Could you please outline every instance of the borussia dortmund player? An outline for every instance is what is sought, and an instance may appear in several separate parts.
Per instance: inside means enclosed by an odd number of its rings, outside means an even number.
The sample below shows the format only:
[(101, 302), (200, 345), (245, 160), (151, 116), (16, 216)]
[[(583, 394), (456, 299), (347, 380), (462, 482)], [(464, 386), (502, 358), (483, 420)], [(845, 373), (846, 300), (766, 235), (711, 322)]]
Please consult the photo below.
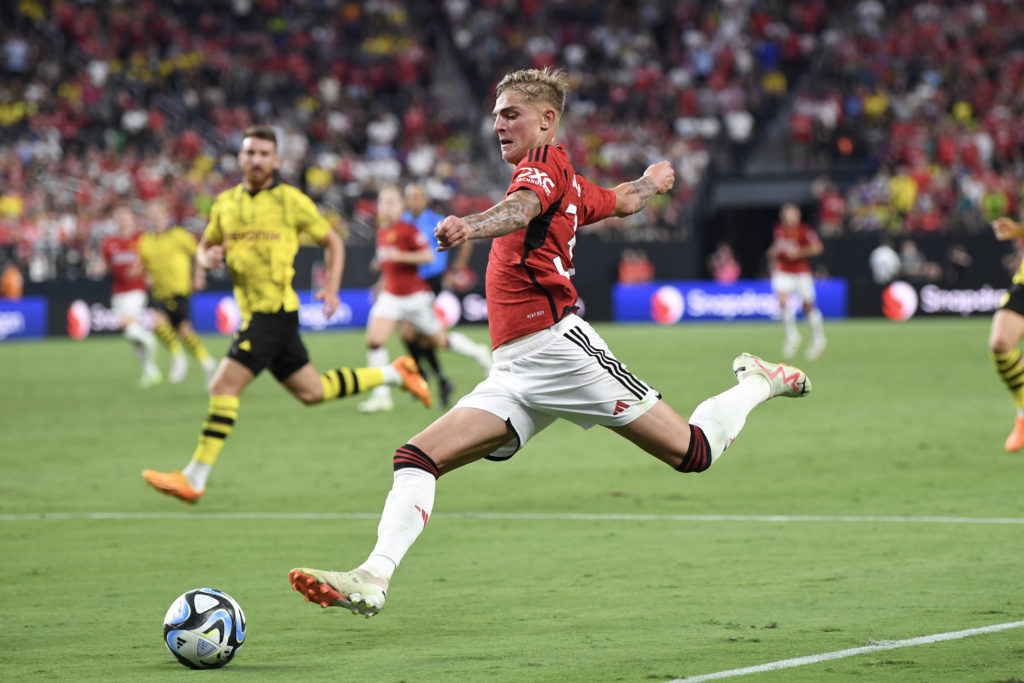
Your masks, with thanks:
[[(1016, 421), (1013, 429), (1003, 445), (1008, 452), (1015, 452), (1024, 447), (1024, 365), (1019, 345), (1024, 336), (1024, 262), (1012, 279), (1012, 285), (1001, 307), (993, 316), (989, 340), (989, 349), (999, 375), (1010, 391), (1016, 408)], [(998, 240), (1024, 239), (1024, 226), (1007, 217), (996, 219), (992, 226)]]
[(205, 370), (207, 384), (212, 378), (216, 364), (192, 326), (189, 311), (189, 299), (194, 283), (198, 290), (204, 286), (204, 271), (197, 267), (193, 274), (193, 261), (197, 252), (196, 239), (181, 226), (171, 226), (170, 207), (164, 199), (155, 199), (148, 204), (146, 211), (152, 230), (143, 234), (139, 241), (138, 249), (148, 277), (151, 302), (157, 312), (154, 332), (171, 354), (172, 360), (168, 378), (173, 383), (181, 382), (186, 374), (188, 363), (178, 337)]
[(215, 371), (210, 387), (209, 409), (193, 457), (184, 470), (167, 473), (143, 470), (143, 478), (158, 490), (186, 501), (195, 501), (204, 493), (209, 473), (238, 415), (240, 393), (265, 368), (296, 398), (306, 406), (357, 393), (383, 384), (394, 385), (410, 391), (428, 408), (431, 401), (428, 386), (410, 357), (401, 357), (389, 366), (370, 368), (340, 368), (320, 374), (309, 361), (307, 351), (299, 335), (299, 300), (291, 285), (300, 232), (326, 248), (326, 281), (316, 296), (322, 301), (325, 318), (336, 311), (344, 257), (344, 246), (310, 198), (297, 189), (276, 180), (275, 171), (279, 165), (275, 132), (268, 126), (252, 126), (245, 131), (238, 159), (243, 176), (241, 184), (220, 194), (213, 205), (209, 222), (197, 250), (197, 263), (206, 270), (227, 263), (243, 322), (226, 355)]

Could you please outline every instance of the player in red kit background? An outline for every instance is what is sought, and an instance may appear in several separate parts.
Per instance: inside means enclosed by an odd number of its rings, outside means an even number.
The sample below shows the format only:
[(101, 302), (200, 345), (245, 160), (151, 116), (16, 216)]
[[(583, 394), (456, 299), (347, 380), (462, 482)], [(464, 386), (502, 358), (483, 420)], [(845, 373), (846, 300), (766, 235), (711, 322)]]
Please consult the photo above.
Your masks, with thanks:
[(823, 329), (823, 317), (816, 303), (816, 295), (812, 271), (808, 259), (821, 254), (824, 248), (816, 233), (808, 226), (802, 222), (800, 209), (795, 204), (787, 203), (780, 209), (780, 223), (775, 226), (772, 243), (767, 254), (771, 262), (771, 286), (778, 299), (784, 332), (783, 357), (790, 358), (796, 354), (801, 338), (796, 326), (796, 309), (789, 298), (794, 294), (799, 298), (812, 333), (812, 341), (806, 353), (808, 359), (814, 360), (820, 357), (827, 345)]
[[(386, 185), (378, 192), (378, 226), (376, 259), (382, 272), (381, 286), (369, 315), (366, 333), (368, 365), (387, 365), (389, 360), (386, 342), (399, 323), (408, 322), (430, 347), (448, 349), (475, 359), (487, 371), (490, 367), (490, 352), (461, 333), (446, 331), (433, 310), (434, 293), (428, 282), (420, 275), (419, 266), (433, 260), (433, 252), (425, 236), (414, 226), (401, 220), (404, 204), (402, 194), (396, 186)], [(383, 385), (375, 388), (368, 400), (360, 404), (359, 409), (367, 413), (389, 411), (393, 406), (390, 387)]]
[(142, 319), (148, 299), (145, 273), (138, 249), (139, 231), (136, 217), (130, 206), (122, 205), (114, 209), (113, 219), (117, 227), (117, 233), (105, 239), (101, 246), (103, 260), (112, 279), (111, 307), (120, 319), (124, 335), (131, 343), (143, 367), (140, 383), (141, 387), (149, 387), (162, 381), (162, 375), (155, 363), (156, 339), (152, 332), (143, 324)]
[(810, 392), (810, 380), (797, 368), (769, 363), (745, 353), (732, 363), (738, 385), (698, 405), (688, 422), (664, 402), (657, 391), (629, 372), (590, 325), (576, 315), (573, 250), (577, 228), (611, 216), (625, 216), (642, 210), (656, 194), (671, 190), (675, 172), (666, 160), (650, 165), (641, 178), (606, 190), (577, 175), (564, 148), (557, 141), (558, 126), (568, 89), (567, 75), (559, 71), (530, 69), (507, 74), (497, 85), (493, 127), (505, 161), (516, 166), (505, 200), (484, 212), (464, 217), (447, 216), (435, 229), (440, 249), (452, 249), (471, 239), (493, 238), (487, 267), (486, 288), (494, 364), (488, 378), (431, 425), (397, 450), (394, 459), (394, 483), (383, 508), (376, 545), (365, 563), (347, 572), (301, 568), (290, 571), (292, 586), (321, 607), (339, 606), (370, 617), (382, 609), (391, 575), (426, 524), (433, 507), (437, 477), (481, 458), (504, 461), (559, 417), (585, 428), (598, 424), (609, 428), (682, 473), (705, 471), (736, 437), (752, 408), (774, 396), (800, 397)]

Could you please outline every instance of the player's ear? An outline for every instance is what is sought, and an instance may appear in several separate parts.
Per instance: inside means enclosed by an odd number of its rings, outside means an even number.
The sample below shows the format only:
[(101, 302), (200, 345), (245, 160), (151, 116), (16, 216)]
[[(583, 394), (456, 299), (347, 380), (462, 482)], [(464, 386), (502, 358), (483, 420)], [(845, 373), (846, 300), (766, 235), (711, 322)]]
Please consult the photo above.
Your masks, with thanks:
[(557, 127), (558, 123), (558, 113), (552, 108), (549, 107), (542, 110), (540, 120), (540, 126), (542, 130), (546, 131)]

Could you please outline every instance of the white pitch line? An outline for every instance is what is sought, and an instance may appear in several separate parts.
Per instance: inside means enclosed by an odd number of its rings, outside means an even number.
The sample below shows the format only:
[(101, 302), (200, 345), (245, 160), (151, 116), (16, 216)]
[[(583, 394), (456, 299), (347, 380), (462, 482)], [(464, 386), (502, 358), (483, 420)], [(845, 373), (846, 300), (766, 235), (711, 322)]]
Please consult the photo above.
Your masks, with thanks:
[(698, 683), (759, 673), (775, 671), (870, 653), (964, 638), (971, 636), (992, 633), (1024, 626), (1024, 620), (969, 629), (923, 636), (902, 640), (873, 642), (866, 646), (777, 661), (758, 665), (672, 680), (668, 683)]
[[(433, 518), (466, 519), (580, 521), (631, 521), (795, 523), (808, 522), (833, 523), (960, 524), (1024, 525), (1024, 518), (915, 516), (792, 515), (613, 514), (549, 513), (435, 512)], [(196, 512), (68, 512), (0, 513), (0, 522), (55, 520), (169, 520), (194, 519), (324, 520), (378, 519), (380, 512), (323, 512)]]

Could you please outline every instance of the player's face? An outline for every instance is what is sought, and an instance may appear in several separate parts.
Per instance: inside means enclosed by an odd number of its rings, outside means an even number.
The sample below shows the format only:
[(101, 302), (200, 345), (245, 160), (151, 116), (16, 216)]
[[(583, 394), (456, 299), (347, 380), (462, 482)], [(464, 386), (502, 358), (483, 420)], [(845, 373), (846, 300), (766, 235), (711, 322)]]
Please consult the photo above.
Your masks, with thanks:
[(147, 206), (147, 217), (154, 230), (159, 233), (165, 230), (169, 223), (170, 217), (167, 208), (161, 203), (155, 203)]
[(801, 216), (799, 208), (792, 206), (785, 206), (781, 216), (783, 224), (789, 227), (793, 227), (799, 224)]
[(411, 185), (406, 188), (405, 197), (405, 202), (408, 209), (413, 214), (418, 216), (427, 206), (427, 195), (422, 187), (418, 185)]
[(243, 181), (247, 188), (251, 190), (263, 189), (273, 183), (273, 173), (278, 167), (280, 162), (274, 142), (254, 137), (247, 137), (243, 140), (238, 159), (243, 175)]
[(129, 209), (125, 207), (121, 207), (116, 209), (113, 215), (114, 220), (118, 228), (119, 233), (123, 236), (132, 236), (136, 231), (136, 222), (134, 213)]
[(550, 131), (550, 124), (544, 120), (545, 108), (540, 104), (527, 101), (523, 94), (513, 89), (504, 91), (498, 98), (493, 111), (494, 119), (493, 129), (498, 137), (502, 158), (507, 162), (514, 165), (519, 163), (531, 149), (545, 142), (546, 136)]
[(404, 207), (401, 194), (395, 188), (386, 188), (379, 193), (378, 200), (378, 220), (381, 225), (388, 226), (393, 224), (399, 221)]

